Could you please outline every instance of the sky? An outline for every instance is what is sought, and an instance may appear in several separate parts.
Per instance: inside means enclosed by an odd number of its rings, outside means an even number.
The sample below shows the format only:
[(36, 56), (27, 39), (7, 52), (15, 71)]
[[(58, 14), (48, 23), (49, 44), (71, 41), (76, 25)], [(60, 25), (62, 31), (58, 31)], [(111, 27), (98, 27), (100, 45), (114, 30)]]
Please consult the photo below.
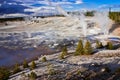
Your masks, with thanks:
[(63, 10), (68, 11), (84, 10), (104, 10), (104, 9), (108, 10), (108, 7), (112, 7), (112, 10), (115, 10), (120, 11), (120, 0), (0, 0), (0, 15), (9, 14), (9, 15), (18, 14), (24, 14), (22, 15), (28, 14), (32, 14), (30, 13), (36, 14), (42, 12), (42, 13), (46, 12), (55, 11), (53, 10), (57, 8), (54, 7), (58, 5), (61, 6)]

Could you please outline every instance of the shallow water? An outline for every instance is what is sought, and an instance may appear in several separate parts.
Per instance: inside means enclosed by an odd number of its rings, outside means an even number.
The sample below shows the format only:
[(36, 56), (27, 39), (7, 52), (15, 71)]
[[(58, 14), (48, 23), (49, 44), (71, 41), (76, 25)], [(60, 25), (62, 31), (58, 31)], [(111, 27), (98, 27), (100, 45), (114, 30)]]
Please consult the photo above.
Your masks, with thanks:
[(16, 63), (21, 63), (26, 59), (28, 61), (30, 61), (36, 58), (37, 58), (42, 55), (54, 53), (55, 51), (47, 47), (43, 46), (40, 46), (36, 48), (30, 48), (24, 49), (20, 48), (14, 49), (10, 49), (2, 47), (0, 47), (0, 66), (8, 66), (6, 67), (14, 65)]

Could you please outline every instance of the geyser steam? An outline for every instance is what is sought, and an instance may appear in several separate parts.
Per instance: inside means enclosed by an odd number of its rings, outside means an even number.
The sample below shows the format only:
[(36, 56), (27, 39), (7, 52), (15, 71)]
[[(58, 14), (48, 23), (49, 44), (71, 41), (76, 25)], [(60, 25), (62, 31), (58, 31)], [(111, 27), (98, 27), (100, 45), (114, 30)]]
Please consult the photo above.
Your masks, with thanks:
[(96, 12), (94, 18), (95, 21), (97, 22), (101, 29), (101, 33), (105, 34), (103, 35), (108, 35), (109, 33), (108, 27), (110, 23), (109, 14), (108, 12)]
[(87, 36), (87, 23), (85, 21), (85, 16), (83, 12), (81, 12), (80, 15), (80, 25), (82, 28), (84, 38), (85, 37)]

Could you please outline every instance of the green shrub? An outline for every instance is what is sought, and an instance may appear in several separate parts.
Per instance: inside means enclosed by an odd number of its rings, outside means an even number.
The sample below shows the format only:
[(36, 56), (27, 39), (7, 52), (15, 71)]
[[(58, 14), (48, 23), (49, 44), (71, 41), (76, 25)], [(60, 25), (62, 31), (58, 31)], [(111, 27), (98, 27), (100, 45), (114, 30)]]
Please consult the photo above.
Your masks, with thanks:
[(35, 69), (36, 68), (36, 64), (33, 60), (30, 66), (31, 69)]
[(37, 74), (35, 72), (31, 72), (28, 76), (31, 80), (35, 80), (37, 78)]
[(19, 66), (20, 65), (16, 63), (13, 70), (13, 74), (20, 72), (21, 70)]
[(103, 47), (102, 42), (99, 42), (97, 39), (96, 42), (96, 48), (98, 49)]
[(46, 62), (47, 60), (45, 56), (43, 57), (42, 58), (42, 62)]
[(1, 67), (0, 70), (0, 80), (8, 80), (9, 76), (10, 76), (10, 71), (8, 69)]
[(99, 48), (100, 48), (104, 47), (101, 41), (99, 44)]
[(50, 64), (47, 66), (48, 70), (48, 74), (51, 75), (55, 75), (56, 73), (56, 71), (54, 69), (52, 64)]
[(85, 14), (85, 16), (94, 16), (94, 11), (87, 11)]
[(64, 59), (65, 57), (65, 56), (62, 52), (59, 56), (60, 59)]
[(65, 47), (67, 46), (63, 47), (62, 52), (59, 57), (60, 59), (64, 59), (65, 57), (68, 53), (67, 47)]
[(109, 12), (109, 15), (110, 19), (114, 20), (116, 22), (120, 23), (120, 12)]
[(93, 49), (90, 42), (88, 41), (87, 41), (84, 48), (84, 54), (87, 55), (91, 55), (93, 51)]
[(108, 42), (107, 45), (107, 49), (113, 50), (111, 49), (113, 49), (113, 45), (112, 42)]
[(62, 50), (62, 54), (64, 54), (66, 56), (68, 53), (67, 47), (65, 45)]
[(76, 50), (74, 55), (83, 55), (84, 51), (83, 43), (81, 39), (78, 43)]
[(51, 75), (55, 75), (56, 74), (54, 68), (53, 70), (52, 68), (48, 70), (48, 74)]
[(24, 60), (23, 64), (23, 68), (28, 68), (29, 66), (26, 60)]
[(81, 71), (79, 70), (78, 69), (76, 74), (78, 75), (81, 75)]

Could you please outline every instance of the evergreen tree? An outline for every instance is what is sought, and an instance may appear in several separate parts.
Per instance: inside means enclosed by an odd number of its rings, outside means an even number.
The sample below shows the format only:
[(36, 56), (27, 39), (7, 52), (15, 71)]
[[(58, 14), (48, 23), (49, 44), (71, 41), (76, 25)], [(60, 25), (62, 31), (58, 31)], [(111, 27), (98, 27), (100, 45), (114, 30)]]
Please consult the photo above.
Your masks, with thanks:
[(23, 64), (23, 68), (28, 68), (29, 66), (26, 60), (24, 60)]
[(65, 45), (62, 50), (62, 52), (59, 57), (60, 59), (64, 59), (65, 57), (68, 53), (67, 47)]
[(97, 39), (96, 42), (96, 48), (98, 49), (103, 47), (102, 42), (99, 42)]
[(96, 40), (96, 47), (97, 49), (101, 46), (99, 46), (99, 42), (100, 41)]
[(114, 20), (114, 21), (119, 23), (120, 21), (120, 12), (109, 12), (109, 15), (110, 19)]
[(101, 41), (99, 44), (100, 49), (101, 48), (103, 48), (104, 47)]
[(90, 42), (88, 41), (87, 41), (84, 48), (84, 53), (87, 55), (91, 55), (93, 51), (93, 49)]
[(75, 55), (83, 55), (84, 52), (83, 43), (81, 39), (78, 43), (75, 53)]
[(28, 76), (29, 76), (31, 80), (35, 80), (37, 78), (37, 74), (35, 72), (31, 72)]
[(16, 63), (14, 67), (13, 73), (16, 73), (21, 71), (18, 63)]
[(87, 11), (85, 14), (85, 16), (94, 16), (94, 11)]
[(36, 68), (36, 64), (33, 60), (30, 66), (32, 68), (30, 69), (35, 69)]
[(68, 51), (66, 46), (64, 46), (62, 50), (62, 53), (65, 57), (68, 53)]
[(62, 52), (59, 57), (60, 59), (64, 59), (65, 57), (65, 56)]
[(42, 58), (42, 62), (46, 62), (47, 60), (45, 56), (43, 57)]
[(111, 49), (113, 49), (113, 45), (112, 42), (108, 42), (107, 45), (107, 49), (113, 50)]

